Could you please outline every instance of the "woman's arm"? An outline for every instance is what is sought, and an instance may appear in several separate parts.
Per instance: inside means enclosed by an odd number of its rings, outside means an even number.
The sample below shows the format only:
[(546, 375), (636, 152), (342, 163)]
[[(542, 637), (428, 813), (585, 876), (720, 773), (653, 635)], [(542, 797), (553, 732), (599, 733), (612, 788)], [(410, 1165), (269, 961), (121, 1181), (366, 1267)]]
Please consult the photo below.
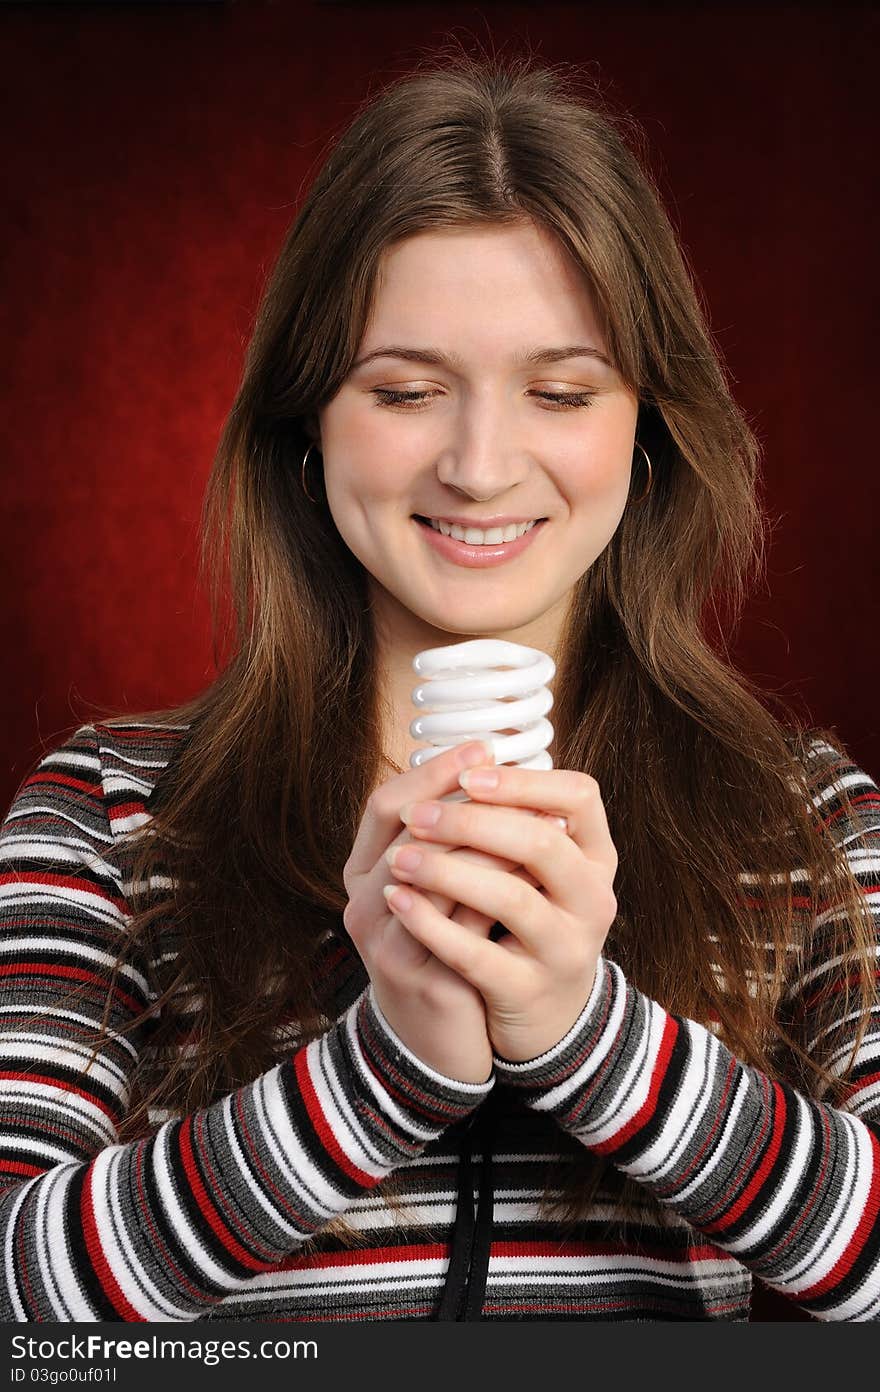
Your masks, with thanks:
[[(773, 1287), (819, 1320), (880, 1320), (880, 993), (857, 1057), (845, 1109), (832, 1107), (739, 1062), (711, 1032), (696, 1022), (672, 1015), (628, 983), (617, 964), (601, 957), (592, 992), (583, 1013), (564, 1039), (542, 1056), (517, 1065), (495, 1057), (498, 1078), (519, 1088), (532, 1108), (552, 1114), (569, 1133), (643, 1184), (655, 1196)], [(830, 825), (874, 911), (880, 944), (880, 794), (873, 779), (847, 762), (838, 767), (859, 810), (858, 826), (836, 820)], [(838, 985), (839, 964), (822, 953), (820, 935), (794, 992), (806, 1001), (819, 988), (833, 993)], [(832, 1043), (840, 1063), (849, 1057), (857, 1021), (840, 1019)], [(821, 812), (833, 794), (833, 778), (815, 799)], [(810, 1046), (808, 1011), (804, 1011), (806, 1048)]]
[(116, 1143), (146, 1033), (117, 1031), (151, 1001), (145, 962), (136, 957), (122, 970), (111, 1001), (110, 1032), (86, 1070), (93, 1045), (77, 1041), (100, 1024), (114, 958), (126, 932), (127, 910), (116, 871), (103, 856), (112, 841), (95, 729), (86, 725), (43, 759), (21, 788), (0, 830), (0, 1231), (3, 1259), (0, 1281), (0, 1321), (192, 1320), (281, 1260), (482, 1099), (492, 1084), (458, 1084), (427, 1068), (402, 1045), (366, 992), (326, 1034), (248, 1084), (193, 1115), (167, 1122), (146, 1140)]

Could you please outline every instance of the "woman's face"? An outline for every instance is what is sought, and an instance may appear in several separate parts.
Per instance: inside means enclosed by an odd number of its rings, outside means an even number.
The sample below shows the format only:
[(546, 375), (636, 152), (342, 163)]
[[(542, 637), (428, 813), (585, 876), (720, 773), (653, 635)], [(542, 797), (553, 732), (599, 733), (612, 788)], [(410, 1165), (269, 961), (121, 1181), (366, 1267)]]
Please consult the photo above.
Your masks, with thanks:
[[(477, 636), (503, 637), (548, 650), (562, 623), (572, 587), (606, 547), (623, 515), (630, 482), (638, 401), (609, 362), (590, 292), (553, 237), (530, 223), (511, 227), (448, 229), (417, 234), (385, 252), (369, 321), (352, 371), (318, 417), (327, 498), (338, 532), (369, 573), (372, 602), (379, 621), (408, 629), (415, 648)], [(415, 517), (439, 520), (458, 518), (490, 529), (499, 518), (544, 520), (524, 547), (509, 556), (495, 543), (482, 548), (451, 546)], [(465, 560), (499, 557), (501, 564), (464, 564)]]

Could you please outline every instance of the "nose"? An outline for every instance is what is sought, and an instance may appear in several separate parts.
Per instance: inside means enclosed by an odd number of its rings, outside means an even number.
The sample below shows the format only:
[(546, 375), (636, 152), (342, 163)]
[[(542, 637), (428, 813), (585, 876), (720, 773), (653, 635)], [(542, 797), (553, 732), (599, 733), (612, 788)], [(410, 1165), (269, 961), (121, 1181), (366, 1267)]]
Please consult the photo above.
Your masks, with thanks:
[(484, 400), (462, 406), (455, 427), (455, 437), (441, 453), (437, 465), (437, 476), (443, 484), (475, 501), (485, 502), (505, 494), (528, 476), (530, 466), (525, 452), (517, 448), (510, 431), (502, 402), (491, 403)]

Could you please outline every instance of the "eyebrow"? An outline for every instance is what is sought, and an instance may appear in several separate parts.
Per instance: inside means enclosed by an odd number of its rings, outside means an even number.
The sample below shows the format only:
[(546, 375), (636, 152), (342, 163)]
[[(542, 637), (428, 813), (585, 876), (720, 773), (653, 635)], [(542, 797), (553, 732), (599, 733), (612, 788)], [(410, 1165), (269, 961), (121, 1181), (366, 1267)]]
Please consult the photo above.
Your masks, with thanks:
[[(463, 366), (462, 359), (455, 353), (445, 354), (427, 347), (408, 347), (396, 345), (389, 345), (374, 350), (353, 363), (352, 370), (359, 368), (378, 358), (391, 357), (419, 363), (425, 363), (457, 370)], [(599, 361), (613, 370), (613, 365), (609, 358), (597, 348), (589, 345), (568, 345), (560, 347), (539, 347), (514, 357), (514, 366), (523, 366), (558, 362), (577, 357), (588, 357)]]

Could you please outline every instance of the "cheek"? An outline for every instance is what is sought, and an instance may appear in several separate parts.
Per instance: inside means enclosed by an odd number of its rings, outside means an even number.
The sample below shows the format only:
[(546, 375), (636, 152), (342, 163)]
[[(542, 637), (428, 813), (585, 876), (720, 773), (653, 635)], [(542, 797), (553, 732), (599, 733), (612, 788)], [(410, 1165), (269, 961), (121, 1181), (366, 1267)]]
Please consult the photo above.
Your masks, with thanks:
[(394, 430), (394, 425), (380, 409), (361, 407), (333, 410), (321, 424), (325, 481), (329, 503), (341, 530), (364, 527), (375, 506), (394, 502), (396, 506), (411, 489), (419, 467), (415, 448), (409, 450), (413, 457), (409, 458), (403, 432)]
[(326, 473), (340, 491), (380, 495), (388, 491), (399, 481), (401, 457), (400, 441), (394, 439), (382, 412), (367, 405), (344, 405), (340, 402), (338, 407), (322, 421), (322, 442)]
[(626, 499), (629, 487), (632, 465), (631, 442), (616, 431), (604, 438), (591, 438), (580, 453), (569, 461), (568, 476), (571, 482), (572, 501), (583, 499), (594, 503), (606, 500), (613, 507), (618, 500)]
[(616, 495), (622, 489), (627, 490), (631, 473), (638, 408), (638, 402), (627, 393), (614, 392), (603, 395), (572, 424), (571, 433), (566, 430), (564, 464), (566, 476), (575, 492), (593, 496)]

